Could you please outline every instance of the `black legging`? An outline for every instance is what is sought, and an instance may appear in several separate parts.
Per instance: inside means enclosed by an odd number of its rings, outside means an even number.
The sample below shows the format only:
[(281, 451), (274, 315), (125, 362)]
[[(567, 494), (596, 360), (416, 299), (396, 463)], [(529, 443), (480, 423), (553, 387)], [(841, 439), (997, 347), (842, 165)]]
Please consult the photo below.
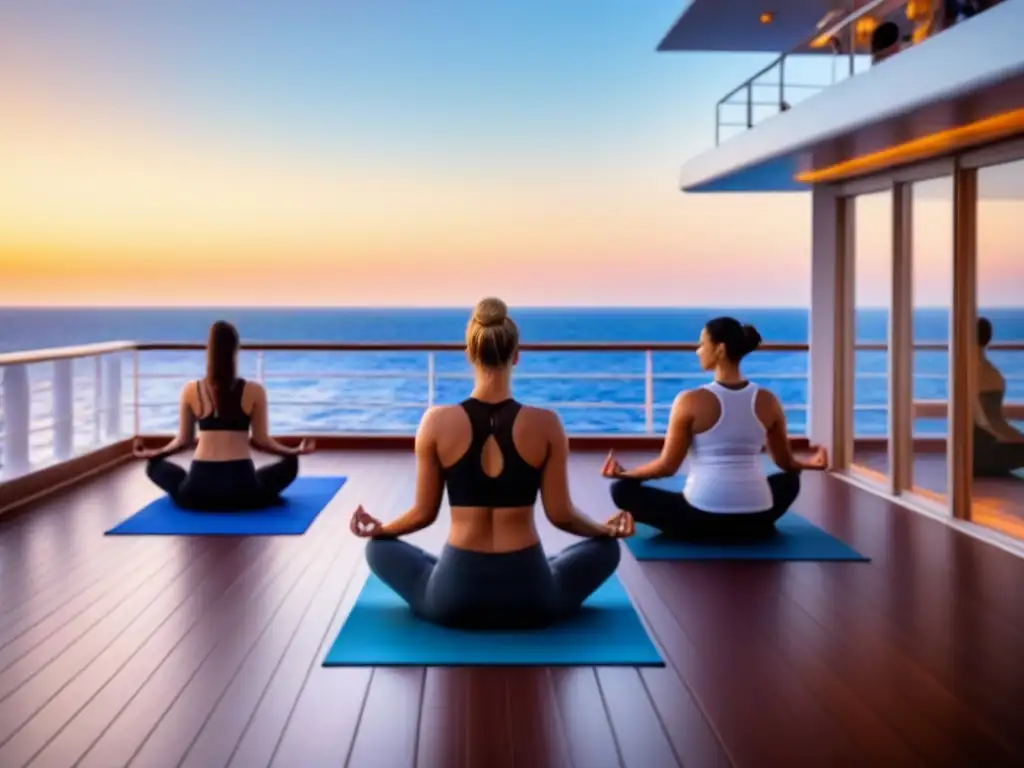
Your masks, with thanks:
[(147, 476), (170, 496), (179, 507), (200, 511), (238, 511), (271, 507), (282, 503), (280, 495), (295, 479), (298, 473), (298, 456), (290, 455), (257, 470), (251, 459), (228, 461), (210, 461), (194, 460), (187, 471), (163, 457), (151, 458), (147, 464)]
[(800, 474), (797, 470), (773, 474), (767, 478), (772, 493), (773, 505), (768, 511), (733, 514), (711, 513), (692, 506), (681, 492), (665, 490), (643, 484), (641, 480), (619, 479), (611, 485), (612, 499), (618, 508), (629, 512), (636, 522), (655, 527), (672, 538), (685, 539), (705, 539), (744, 540), (774, 535), (776, 521), (785, 514), (797, 498), (800, 488)]
[(999, 441), (995, 436), (983, 429), (976, 426), (974, 430), (974, 475), (978, 477), (998, 477), (1005, 476), (1014, 471), (1024, 468), (1024, 443), (1015, 443)]
[(402, 597), (418, 617), (438, 624), (476, 628), (508, 628), (544, 626), (573, 614), (592, 593), (614, 573), (620, 561), (620, 548), (617, 540), (610, 538), (583, 539), (548, 559), (540, 544), (521, 550), (504, 553), (486, 553), (445, 546), (439, 558), (401, 539), (370, 539), (365, 550), (370, 570)]

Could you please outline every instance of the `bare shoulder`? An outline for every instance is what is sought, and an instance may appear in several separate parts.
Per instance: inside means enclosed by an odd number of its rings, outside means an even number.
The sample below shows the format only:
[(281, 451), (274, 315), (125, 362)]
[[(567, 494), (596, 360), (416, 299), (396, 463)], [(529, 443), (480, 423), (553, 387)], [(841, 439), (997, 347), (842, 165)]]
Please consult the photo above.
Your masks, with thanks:
[(759, 388), (755, 396), (754, 407), (758, 419), (769, 429), (773, 428), (779, 424), (779, 416), (783, 413), (781, 404), (774, 393), (767, 389)]
[(454, 436), (460, 434), (469, 428), (469, 419), (463, 408), (457, 405), (429, 406), (424, 412), (421, 418), (417, 434), (422, 438), (431, 438), (438, 435), (449, 435)]
[(246, 399), (253, 400), (266, 399), (266, 392), (264, 386), (257, 382), (246, 380), (244, 386), (242, 396)]
[(684, 404), (689, 405), (698, 404), (708, 399), (709, 395), (714, 400), (714, 395), (708, 390), (702, 387), (683, 391), (678, 394), (673, 402), (676, 404)]
[(679, 411), (686, 413), (692, 413), (708, 406), (717, 407), (718, 401), (715, 395), (707, 389), (702, 387), (680, 392), (675, 398), (673, 402), (673, 409)]
[(755, 406), (759, 408), (775, 409), (779, 407), (779, 402), (775, 394), (771, 391), (765, 388), (758, 388), (755, 397)]
[(561, 420), (556, 411), (550, 409), (523, 405), (518, 417), (523, 420), (524, 425), (536, 430), (544, 432), (549, 435), (556, 434), (563, 429)]
[(420, 422), (420, 429), (423, 431), (431, 430), (442, 427), (446, 424), (450, 424), (456, 415), (455, 411), (460, 410), (455, 406), (432, 406), (427, 408), (424, 412)]
[(191, 404), (197, 401), (198, 393), (198, 381), (190, 381), (183, 385), (180, 395), (180, 399), (182, 402)]

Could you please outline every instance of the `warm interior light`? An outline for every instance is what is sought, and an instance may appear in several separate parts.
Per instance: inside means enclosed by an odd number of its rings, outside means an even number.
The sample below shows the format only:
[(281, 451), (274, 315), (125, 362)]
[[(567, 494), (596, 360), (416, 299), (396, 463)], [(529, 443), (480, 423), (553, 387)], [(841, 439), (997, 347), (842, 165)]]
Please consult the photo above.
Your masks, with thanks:
[(908, 20), (913, 21), (923, 18), (930, 9), (930, 3), (926, 0), (909, 0), (906, 6), (905, 15)]
[(765, 12), (760, 15), (759, 19), (762, 24), (770, 24), (774, 19), (774, 15), (770, 12)]
[(962, 126), (941, 131), (819, 169), (799, 173), (794, 177), (797, 182), (812, 184), (834, 181), (864, 174), (884, 168), (902, 165), (947, 153), (970, 146), (995, 140), (1024, 132), (1024, 108), (984, 119)]
[(864, 16), (857, 20), (855, 27), (855, 35), (858, 42), (862, 44), (867, 44), (878, 25), (877, 20), (869, 16)]

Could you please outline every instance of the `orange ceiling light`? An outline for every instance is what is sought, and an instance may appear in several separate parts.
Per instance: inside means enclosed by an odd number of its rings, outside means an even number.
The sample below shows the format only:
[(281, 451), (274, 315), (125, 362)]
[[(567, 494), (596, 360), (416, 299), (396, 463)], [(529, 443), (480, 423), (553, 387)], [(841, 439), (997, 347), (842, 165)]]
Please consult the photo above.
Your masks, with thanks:
[(772, 23), (774, 19), (774, 14), (770, 12), (764, 12), (760, 14), (759, 19), (760, 23), (766, 25)]
[(794, 178), (798, 183), (815, 184), (840, 180), (926, 159), (975, 145), (1004, 138), (1024, 132), (1024, 108), (983, 119), (963, 126), (941, 131), (826, 167), (796, 174)]
[(911, 21), (916, 21), (925, 17), (931, 10), (931, 4), (929, 0), (908, 0), (905, 11), (906, 18)]
[(865, 44), (869, 42), (878, 25), (878, 21), (870, 16), (864, 16), (857, 20), (855, 26), (855, 36), (859, 44)]

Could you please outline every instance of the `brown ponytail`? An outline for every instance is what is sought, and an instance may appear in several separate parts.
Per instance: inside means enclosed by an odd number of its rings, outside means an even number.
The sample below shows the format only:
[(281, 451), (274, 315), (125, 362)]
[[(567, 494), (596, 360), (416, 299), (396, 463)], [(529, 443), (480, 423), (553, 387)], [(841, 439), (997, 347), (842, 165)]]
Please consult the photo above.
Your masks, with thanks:
[(217, 413), (222, 416), (229, 416), (228, 411), (239, 407), (238, 402), (228, 397), (237, 378), (237, 373), (235, 356), (240, 344), (239, 333), (233, 325), (225, 321), (216, 321), (210, 328), (207, 350), (206, 380), (213, 393)]

